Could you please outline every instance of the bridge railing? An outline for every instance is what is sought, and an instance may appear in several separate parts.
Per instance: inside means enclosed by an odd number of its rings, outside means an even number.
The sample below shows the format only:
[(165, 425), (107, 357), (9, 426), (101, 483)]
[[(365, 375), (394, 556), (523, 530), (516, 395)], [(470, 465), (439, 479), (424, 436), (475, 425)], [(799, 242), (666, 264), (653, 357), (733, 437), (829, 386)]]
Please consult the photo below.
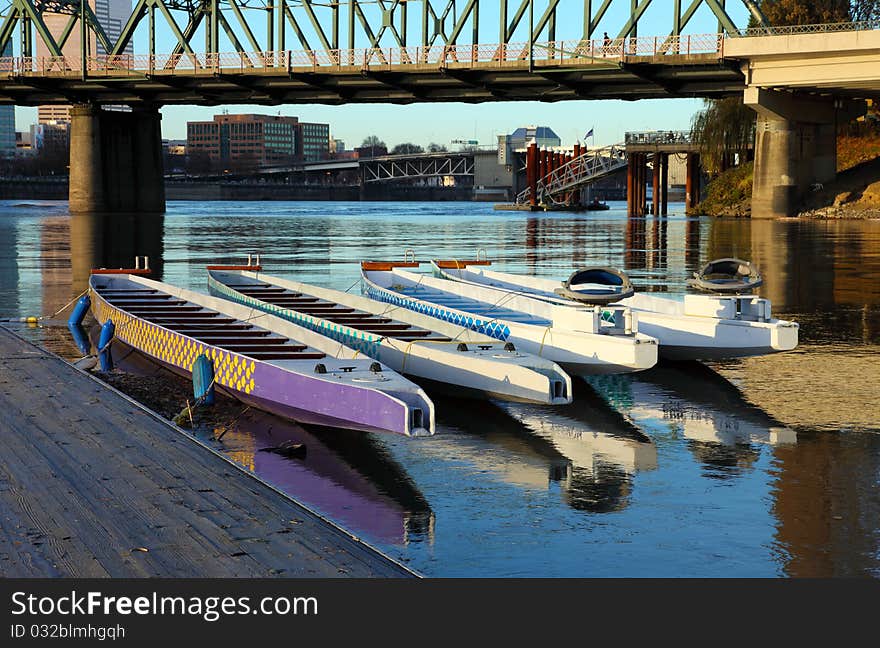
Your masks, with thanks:
[(689, 144), (691, 141), (691, 131), (643, 131), (641, 132), (627, 132), (625, 135), (625, 145), (646, 145), (669, 144)]
[(876, 30), (880, 28), (880, 20), (867, 20), (869, 21), (848, 22), (802, 25), (763, 27), (753, 27), (741, 29), (734, 33), (736, 37), (751, 37), (831, 33)]
[[(446, 45), (324, 50), (292, 50), (259, 52), (181, 53), (150, 55), (100, 55), (87, 57), (87, 72), (98, 74), (161, 74), (288, 69), (292, 70), (353, 68), (363, 70), (377, 70), (410, 66), (434, 67), (465, 66), (501, 66), (531, 61), (536, 65), (557, 65), (579, 63), (611, 64), (634, 57), (651, 57), (681, 55), (723, 55), (723, 34), (705, 34), (680, 36), (554, 41), (512, 43), (504, 44)], [(81, 74), (82, 60), (79, 56), (54, 57), (0, 57), (0, 72), (12, 75), (50, 75)]]

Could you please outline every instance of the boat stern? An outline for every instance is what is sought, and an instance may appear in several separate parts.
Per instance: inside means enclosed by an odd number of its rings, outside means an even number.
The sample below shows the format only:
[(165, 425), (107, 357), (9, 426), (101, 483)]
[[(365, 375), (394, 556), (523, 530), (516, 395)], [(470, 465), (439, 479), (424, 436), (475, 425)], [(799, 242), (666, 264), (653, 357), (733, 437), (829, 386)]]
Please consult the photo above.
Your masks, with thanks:
[(793, 350), (799, 344), (799, 325), (795, 322), (783, 320), (778, 320), (772, 330), (771, 335), (771, 345), (774, 352), (781, 352)]

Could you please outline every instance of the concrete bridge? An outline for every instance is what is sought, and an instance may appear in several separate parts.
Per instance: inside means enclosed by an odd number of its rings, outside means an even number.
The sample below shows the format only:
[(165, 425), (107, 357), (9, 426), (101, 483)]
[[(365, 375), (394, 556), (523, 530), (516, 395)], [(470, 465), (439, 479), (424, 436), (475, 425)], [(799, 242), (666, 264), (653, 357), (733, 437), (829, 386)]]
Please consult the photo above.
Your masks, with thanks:
[[(102, 26), (87, 3), (76, 0), (10, 0), (0, 25), (0, 52), (11, 43), (16, 56), (0, 59), (0, 103), (18, 104), (72, 103), (70, 208), (74, 211), (163, 210), (159, 106), (173, 104), (387, 103), (687, 97), (717, 97), (741, 94), (759, 115), (753, 216), (790, 215), (805, 190), (835, 177), (835, 125), (865, 112), (865, 99), (880, 87), (880, 24), (867, 23), (770, 29), (753, 1), (700, 0), (664, 2), (649, 0), (604, 0), (597, 8), (588, 0), (501, 0), (481, 9), (479, 0), (433, 2), (420, 0), (421, 16), (414, 16), (400, 0), (336, 3), (271, 0), (136, 0), (130, 19), (117, 35)], [(685, 32), (702, 10), (717, 20), (717, 33), (703, 35)], [(480, 37), (487, 10), (498, 23), (498, 37), (488, 44)], [(740, 30), (732, 17), (734, 7), (740, 8), (739, 23), (751, 17), (760, 27)], [(49, 29), (44, 14), (67, 17), (61, 31)], [(129, 114), (100, 110), (107, 104), (132, 106)], [(340, 37), (340, 16), (348, 12), (347, 44)], [(421, 27), (419, 45), (406, 38), (416, 24)], [(662, 33), (648, 36), (639, 33), (640, 21)], [(166, 54), (157, 49), (159, 28), (164, 29)], [(144, 54), (131, 54), (137, 33)], [(79, 50), (67, 46), (79, 32)], [(247, 19), (263, 11), (266, 22)], [(598, 32), (609, 28), (613, 36), (597, 38)], [(300, 48), (288, 48), (288, 37)]]

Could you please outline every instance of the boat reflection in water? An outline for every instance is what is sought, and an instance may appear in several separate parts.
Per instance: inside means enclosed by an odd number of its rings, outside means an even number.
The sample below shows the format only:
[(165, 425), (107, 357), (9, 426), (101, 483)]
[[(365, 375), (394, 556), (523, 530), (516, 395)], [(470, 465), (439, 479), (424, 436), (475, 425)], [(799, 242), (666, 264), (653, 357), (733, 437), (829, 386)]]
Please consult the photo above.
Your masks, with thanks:
[(592, 377), (589, 382), (598, 394), (651, 435), (683, 437), (688, 440), (690, 449), (703, 465), (721, 470), (711, 475), (721, 477), (736, 469), (750, 467), (761, 454), (756, 444), (772, 446), (797, 443), (797, 433), (747, 401), (736, 387), (711, 368), (701, 363), (665, 363), (633, 376)]
[(456, 458), (470, 463), (478, 470), (492, 474), (507, 483), (533, 489), (559, 488), (565, 502), (574, 509), (597, 513), (621, 510), (627, 506), (632, 488), (632, 475), (638, 471), (657, 468), (656, 448), (651, 441), (599, 399), (589, 397), (589, 390), (575, 380), (575, 401), (570, 405), (552, 407), (506, 403), (468, 403), (466, 407), (452, 403), (436, 403), (439, 421), (447, 432), (434, 437), (424, 449), (441, 454), (446, 443)]
[(543, 439), (532, 434), (528, 428), (509, 416), (492, 401), (466, 400), (432, 394), (438, 417), (438, 432), (429, 443), (421, 444), (420, 453), (446, 459), (451, 458), (467, 464), (475, 471), (492, 475), (509, 484), (530, 489), (546, 490), (552, 484), (565, 482), (571, 472), (571, 461)]
[[(303, 504), (358, 534), (386, 544), (405, 545), (411, 542), (434, 542), (434, 514), (426, 500), (402, 467), (370, 434), (337, 429), (312, 429), (259, 410), (249, 408), (231, 399), (220, 398), (212, 410), (212, 416), (221, 426), (203, 440), (237, 463)], [(158, 366), (139, 352), (126, 348), (125, 352), (115, 353), (116, 367), (129, 374), (166, 378), (161, 388), (173, 401), (178, 392), (181, 409), (192, 395), (189, 382)], [(285, 444), (301, 444), (306, 447), (303, 455), (289, 456), (271, 451)], [(99, 326), (93, 326), (89, 333), (93, 349), (97, 343)]]
[[(399, 464), (368, 434), (343, 430), (326, 430), (310, 429), (257, 410), (247, 410), (221, 438), (224, 454), (303, 503), (344, 526), (386, 544), (405, 545), (411, 542), (434, 542), (434, 513), (425, 499)], [(305, 456), (300, 458), (284, 456), (270, 451), (286, 442), (305, 445)]]
[(536, 437), (544, 439), (571, 462), (570, 472), (563, 484), (563, 493), (567, 503), (575, 509), (597, 513), (621, 510), (628, 505), (632, 489), (633, 475), (637, 472), (657, 469), (657, 449), (651, 439), (599, 397), (582, 379), (573, 379), (574, 401), (570, 405), (553, 407), (500, 405), (515, 419), (527, 427)]

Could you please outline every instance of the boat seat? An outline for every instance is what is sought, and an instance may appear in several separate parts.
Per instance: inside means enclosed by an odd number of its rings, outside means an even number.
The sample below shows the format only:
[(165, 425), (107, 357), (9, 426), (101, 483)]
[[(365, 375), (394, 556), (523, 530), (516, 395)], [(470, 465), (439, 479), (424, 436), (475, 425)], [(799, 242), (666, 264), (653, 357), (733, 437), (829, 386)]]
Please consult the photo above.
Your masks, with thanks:
[[(434, 332), (430, 331), (421, 329), (412, 329), (410, 330), (404, 330), (403, 333), (408, 337), (423, 339), (431, 335)], [(399, 336), (395, 335), (391, 337), (399, 338)], [(366, 329), (369, 331), (373, 332), (373, 329)]]
[(237, 291), (247, 294), (277, 294), (288, 293), (287, 289), (283, 288), (275, 287), (255, 287), (248, 289), (240, 289)]
[(271, 331), (261, 330), (239, 330), (234, 328), (234, 325), (227, 325), (212, 329), (198, 328), (189, 329), (185, 328), (167, 326), (166, 328), (170, 328), (179, 332), (189, 337), (198, 338), (211, 338), (235, 335), (242, 338), (262, 338), (271, 335)]
[(314, 359), (320, 359), (326, 357), (325, 353), (317, 352), (281, 352), (248, 351), (239, 353), (241, 355), (259, 360), (276, 360), (289, 359), (293, 360)]
[(347, 314), (354, 313), (354, 309), (351, 308), (339, 307), (329, 304), (325, 306), (312, 306), (289, 309), (306, 314), (315, 314), (323, 316), (337, 314)]
[[(231, 335), (211, 339), (205, 341), (214, 346), (222, 346), (232, 344), (247, 346), (274, 346), (279, 347), (290, 342), (289, 338), (277, 337), (279, 338), (267, 337), (263, 337), (246, 339)], [(202, 336), (188, 335), (194, 339), (202, 339)]]
[(360, 330), (368, 330), (374, 332), (399, 331), (409, 331), (414, 330), (410, 325), (403, 323), (394, 323), (390, 324), (383, 324), (375, 325), (365, 324), (351, 325), (348, 327)]
[(228, 287), (237, 289), (246, 288), (254, 289), (259, 288), (268, 288), (273, 287), (269, 284), (263, 283), (246, 283), (240, 284), (224, 283)]
[(351, 314), (330, 316), (326, 317), (328, 320), (345, 325), (356, 323), (376, 323), (374, 324), (390, 323), (394, 321), (390, 318), (366, 315), (367, 314), (362, 315), (355, 313)]
[(126, 309), (149, 306), (157, 306), (161, 307), (172, 306), (181, 306), (189, 303), (183, 300), (167, 298), (157, 299), (129, 299), (119, 300), (113, 299), (108, 301), (115, 306)]
[(295, 297), (286, 298), (276, 297), (277, 298), (265, 299), (261, 299), (261, 301), (271, 304), (278, 305), (286, 305), (307, 304), (318, 303), (318, 298), (309, 298), (303, 297), (299, 298)]
[(257, 345), (247, 345), (235, 343), (212, 343), (215, 347), (231, 351), (240, 352), (244, 352), (249, 355), (253, 352), (262, 352), (283, 353), (303, 351), (308, 348), (304, 345), (295, 345), (279, 346), (267, 345), (263, 346)]
[(403, 335), (394, 335), (393, 338), (402, 341), (417, 341), (428, 340), (440, 342), (448, 342), (452, 339), (445, 336), (432, 334), (434, 333), (430, 331), (431, 335), (424, 337), (415, 334), (415, 333), (408, 332)]
[(183, 324), (187, 323), (212, 326), (217, 325), (234, 324), (240, 321), (233, 318), (209, 317), (169, 317), (166, 315), (157, 315), (149, 316), (139, 315), (142, 319), (164, 326), (164, 323), (177, 324)]

